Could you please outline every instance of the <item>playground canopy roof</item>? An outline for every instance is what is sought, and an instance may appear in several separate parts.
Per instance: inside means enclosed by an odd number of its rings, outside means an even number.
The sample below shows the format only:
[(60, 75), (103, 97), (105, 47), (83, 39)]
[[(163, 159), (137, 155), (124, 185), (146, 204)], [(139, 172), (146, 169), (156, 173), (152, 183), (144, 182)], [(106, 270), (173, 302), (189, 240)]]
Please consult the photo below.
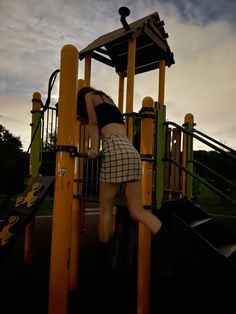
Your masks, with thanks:
[(164, 21), (161, 21), (157, 12), (154, 13), (134, 22), (129, 25), (129, 29), (125, 30), (123, 27), (102, 36), (95, 40), (80, 52), (80, 61), (86, 57), (89, 56), (105, 64), (115, 68), (117, 73), (123, 72), (126, 77), (127, 73), (128, 47), (128, 42), (130, 38), (136, 38), (136, 55), (135, 74), (138, 74), (159, 68), (160, 60), (165, 60), (168, 67), (175, 63), (173, 54), (171, 51), (166, 39), (169, 35), (165, 32), (164, 25)]

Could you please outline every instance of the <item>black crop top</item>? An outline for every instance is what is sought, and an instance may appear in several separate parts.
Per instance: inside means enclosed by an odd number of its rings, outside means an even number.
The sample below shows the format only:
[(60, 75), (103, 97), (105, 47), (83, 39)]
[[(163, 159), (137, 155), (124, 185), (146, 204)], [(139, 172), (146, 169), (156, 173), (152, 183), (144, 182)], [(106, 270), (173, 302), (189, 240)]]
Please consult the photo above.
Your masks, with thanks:
[(104, 126), (109, 124), (112, 123), (124, 124), (123, 118), (120, 111), (119, 110), (116, 106), (105, 102), (103, 102), (95, 107), (95, 111), (96, 113), (99, 130), (101, 130)]

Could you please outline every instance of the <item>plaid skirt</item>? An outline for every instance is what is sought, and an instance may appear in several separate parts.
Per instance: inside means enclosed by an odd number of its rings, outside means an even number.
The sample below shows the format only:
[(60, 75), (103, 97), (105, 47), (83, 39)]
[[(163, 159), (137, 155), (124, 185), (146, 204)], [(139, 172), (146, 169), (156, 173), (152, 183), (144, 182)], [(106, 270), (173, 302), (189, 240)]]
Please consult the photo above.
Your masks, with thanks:
[(141, 180), (142, 175), (141, 162), (140, 156), (138, 152), (126, 136), (121, 134), (111, 134), (103, 139), (103, 154), (100, 175), (100, 180), (105, 182), (112, 183), (126, 182), (128, 181)]

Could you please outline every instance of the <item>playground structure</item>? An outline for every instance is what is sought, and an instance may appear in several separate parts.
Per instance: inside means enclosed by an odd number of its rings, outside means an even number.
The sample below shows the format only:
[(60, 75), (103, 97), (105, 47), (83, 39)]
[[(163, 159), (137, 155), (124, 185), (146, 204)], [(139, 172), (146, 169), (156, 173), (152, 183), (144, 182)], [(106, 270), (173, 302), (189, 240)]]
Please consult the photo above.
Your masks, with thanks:
[[(76, 106), (77, 92), (81, 87), (91, 85), (91, 60), (95, 59), (109, 66), (114, 67), (119, 77), (118, 106), (125, 118), (128, 136), (133, 143), (139, 136), (135, 127), (140, 126), (140, 151), (143, 172), (142, 191), (143, 206), (147, 210), (161, 212), (174, 210), (170, 225), (176, 235), (183, 231), (187, 238), (193, 238), (196, 246), (202, 248), (196, 251), (202, 256), (207, 250), (209, 261), (217, 261), (217, 265), (225, 265), (230, 274), (235, 271), (236, 259), (236, 240), (223, 230), (209, 217), (191, 203), (193, 178), (199, 180), (235, 206), (236, 201), (194, 174), (193, 143), (194, 138), (225, 154), (231, 158), (236, 159), (233, 150), (196, 130), (193, 115), (188, 113), (182, 126), (166, 121), (165, 92), (165, 68), (174, 64), (174, 58), (166, 39), (167, 35), (164, 28), (164, 23), (156, 12), (129, 25), (124, 18), (129, 15), (127, 9), (121, 9), (122, 28), (99, 38), (79, 52), (74, 46), (68, 45), (64, 46), (61, 52), (59, 108), (41, 107), (41, 95), (34, 92), (32, 114), (32, 139), (30, 163), (30, 175), (35, 177), (48, 171), (43, 168), (41, 162), (42, 153), (45, 156), (56, 155), (55, 175), (55, 182), (51, 250), (48, 314), (60, 313), (64, 314), (68, 312), (68, 293), (79, 289), (79, 263), (81, 231), (83, 224), (85, 205), (86, 200), (98, 201), (99, 158), (95, 160), (88, 160), (85, 155), (89, 145), (89, 140), (86, 127), (76, 119)], [(138, 233), (137, 314), (149, 314), (150, 296), (151, 233), (140, 224)], [(150, 97), (144, 97), (141, 110), (137, 113), (133, 113), (134, 83), (135, 74), (158, 69), (157, 102)], [(25, 237), (25, 260), (29, 265), (32, 261), (32, 222), (27, 225)], [(85, 62), (83, 79), (78, 79), (79, 60)], [(125, 207), (122, 197), (117, 200), (117, 215), (119, 215), (119, 206)], [(124, 111), (124, 91), (126, 77), (126, 108)], [(41, 127), (42, 115), (45, 120), (45, 127)], [(185, 245), (190, 249), (192, 241)], [(53, 156), (50, 161), (53, 165)]]
[[(125, 23), (126, 29), (122, 29), (101, 37), (78, 54), (77, 49), (71, 46), (65, 46), (62, 50), (60, 76), (60, 89), (58, 115), (57, 156), (57, 163), (60, 168), (56, 170), (55, 179), (55, 194), (53, 224), (51, 262), (49, 301), (49, 313), (54, 313), (60, 311), (66, 313), (68, 287), (72, 289), (77, 288), (78, 257), (78, 252), (80, 232), (79, 213), (83, 205), (81, 200), (73, 196), (79, 192), (78, 188), (74, 186), (75, 194), (67, 182), (81, 181), (83, 174), (81, 164), (79, 166), (79, 173), (70, 154), (76, 153), (76, 141), (75, 136), (80, 133), (76, 116), (77, 75), (78, 69), (78, 59), (85, 59), (85, 72), (84, 77), (85, 85), (90, 85), (91, 61), (91, 56), (108, 65), (114, 66), (119, 74), (119, 95), (118, 106), (122, 112), (123, 103), (124, 77), (127, 76), (126, 112), (132, 115), (126, 119), (128, 137), (132, 140), (133, 134), (132, 118), (133, 106), (134, 80), (135, 73), (139, 73), (156, 68), (160, 68), (159, 83), (159, 102), (162, 109), (158, 119), (164, 118), (164, 78), (166, 62), (169, 66), (174, 62), (172, 54), (166, 41), (166, 35), (162, 24), (158, 24), (160, 20), (158, 14), (154, 14), (144, 19), (133, 23), (129, 26)], [(150, 258), (151, 234), (145, 227), (139, 226), (139, 248), (140, 254), (139, 263), (143, 264), (139, 266), (138, 298), (140, 313), (149, 313), (149, 284), (148, 273)], [(147, 158), (143, 163), (143, 188), (144, 205), (147, 210), (151, 210), (152, 202), (151, 198), (152, 192), (152, 178), (153, 158)], [(146, 144), (141, 147), (141, 154), (144, 158), (153, 154), (153, 144), (146, 139)], [(148, 119), (153, 112), (153, 101), (149, 99), (143, 102), (143, 111)], [(83, 153), (86, 149), (86, 143), (80, 143), (79, 152)], [(146, 134), (145, 127), (151, 130), (147, 121), (141, 127)], [(70, 250), (70, 268), (67, 268), (69, 248)], [(68, 235), (68, 228), (71, 223), (71, 239)], [(72, 207), (71, 211), (65, 210), (69, 203)], [(158, 35), (152, 30), (149, 37), (150, 29), (157, 29)], [(155, 54), (151, 53), (154, 44), (156, 48)], [(125, 10), (122, 20), (124, 22), (124, 15), (128, 15)], [(145, 20), (151, 22), (144, 25)], [(156, 202), (160, 204), (161, 198)], [(162, 40), (157, 39), (160, 35)], [(60, 116), (64, 117), (62, 122)], [(73, 122), (75, 127), (71, 128)], [(151, 140), (153, 136), (147, 137)], [(137, 52), (141, 54), (136, 56)]]

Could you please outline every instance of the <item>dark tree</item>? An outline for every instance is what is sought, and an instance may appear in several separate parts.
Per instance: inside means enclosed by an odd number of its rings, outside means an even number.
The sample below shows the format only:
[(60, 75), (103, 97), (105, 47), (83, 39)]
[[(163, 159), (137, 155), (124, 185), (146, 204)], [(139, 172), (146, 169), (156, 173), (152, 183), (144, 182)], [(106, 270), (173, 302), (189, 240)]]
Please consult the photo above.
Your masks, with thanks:
[(27, 176), (29, 167), (28, 164), (28, 158), (27, 154), (23, 152), (22, 148), (22, 144), (19, 137), (12, 135), (4, 126), (0, 125), (0, 194), (8, 194), (13, 195), (20, 192), (24, 186), (24, 178)]
[[(226, 179), (232, 182), (236, 183), (236, 164), (235, 160), (231, 157), (221, 153), (214, 151), (206, 151), (200, 150), (194, 152), (194, 159), (200, 162)], [(212, 184), (223, 192), (227, 194), (234, 193), (236, 189), (231, 186), (233, 185), (228, 184), (220, 178), (215, 175), (211, 172), (204, 168), (196, 164), (195, 169), (196, 173)]]

